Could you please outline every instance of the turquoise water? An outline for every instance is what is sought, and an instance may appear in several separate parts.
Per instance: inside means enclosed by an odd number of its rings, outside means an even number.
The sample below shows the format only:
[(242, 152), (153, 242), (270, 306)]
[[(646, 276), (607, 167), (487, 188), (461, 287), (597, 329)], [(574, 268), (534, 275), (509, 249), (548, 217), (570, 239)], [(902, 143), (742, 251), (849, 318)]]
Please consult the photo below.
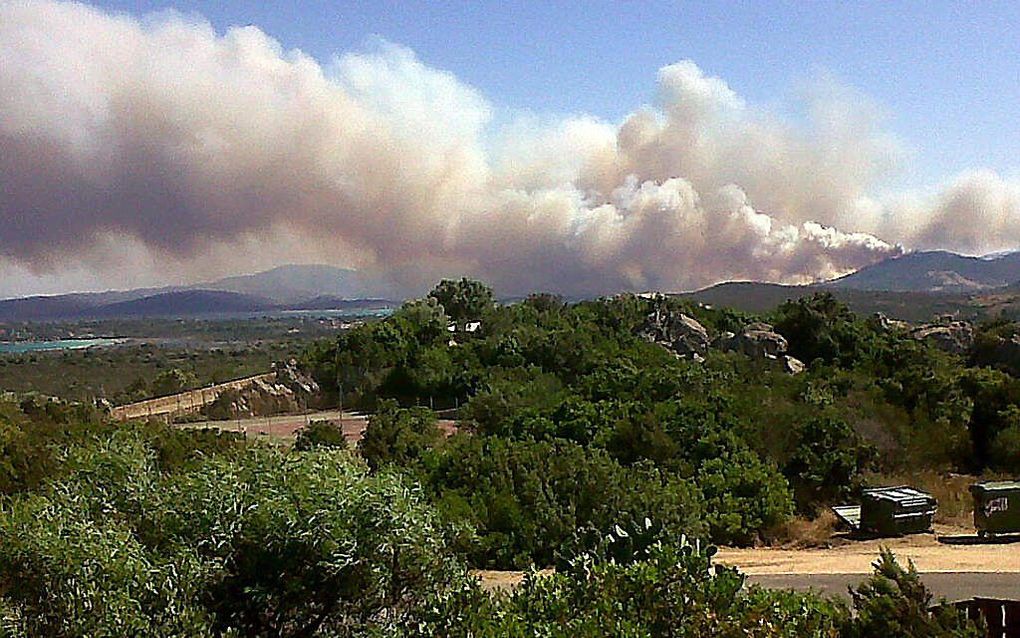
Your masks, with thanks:
[(22, 353), (40, 351), (78, 349), (116, 344), (120, 340), (109, 338), (95, 338), (93, 339), (76, 339), (45, 341), (0, 342), (0, 353)]

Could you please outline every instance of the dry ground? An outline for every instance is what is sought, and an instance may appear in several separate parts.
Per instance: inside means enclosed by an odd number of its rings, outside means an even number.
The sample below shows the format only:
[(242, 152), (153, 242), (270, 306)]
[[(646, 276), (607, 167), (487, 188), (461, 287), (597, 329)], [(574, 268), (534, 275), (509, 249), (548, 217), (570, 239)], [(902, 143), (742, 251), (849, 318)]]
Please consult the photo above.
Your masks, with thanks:
[[(845, 593), (846, 584), (857, 584), (863, 575), (869, 574), (882, 548), (888, 547), (904, 565), (911, 560), (928, 583), (930, 579), (940, 595), (952, 596), (953, 592), (974, 590), (976, 595), (992, 595), (981, 588), (991, 587), (1020, 594), (1020, 537), (1007, 538), (995, 543), (978, 542), (970, 528), (936, 525), (936, 531), (945, 539), (963, 541), (959, 543), (941, 543), (935, 534), (922, 534), (896, 538), (852, 540), (840, 536), (834, 537), (832, 546), (821, 548), (721, 548), (715, 559), (717, 563), (736, 567), (754, 582), (771, 587), (815, 588), (832, 593)], [(481, 579), (483, 587), (490, 590), (507, 590), (516, 587), (523, 580), (524, 572), (512, 571), (477, 570), (475, 574)]]
[(722, 548), (716, 558), (719, 563), (739, 568), (743, 572), (750, 575), (811, 574), (864, 574), (872, 572), (872, 564), (883, 547), (887, 547), (904, 563), (910, 559), (921, 573), (948, 572), (1015, 573), (1020, 580), (1020, 542), (978, 543), (973, 536), (973, 528), (936, 525), (936, 532), (945, 538), (966, 541), (960, 544), (939, 542), (935, 534), (922, 534), (903, 537), (867, 540), (847, 540), (837, 537), (831, 547), (808, 549), (770, 548)]
[[(270, 417), (258, 417), (227, 420), (207, 421), (179, 424), (178, 427), (197, 428), (215, 428), (225, 431), (242, 432), (251, 437), (264, 437), (287, 441), (293, 440), (296, 432), (310, 422), (317, 420), (326, 420), (334, 422), (340, 422), (346, 439), (352, 444), (356, 444), (362, 437), (368, 422), (368, 416), (360, 413), (344, 412), (342, 418), (336, 410), (309, 413), (305, 415), (285, 415)], [(456, 421), (441, 418), (437, 423), (441, 430), (448, 436), (456, 431)]]

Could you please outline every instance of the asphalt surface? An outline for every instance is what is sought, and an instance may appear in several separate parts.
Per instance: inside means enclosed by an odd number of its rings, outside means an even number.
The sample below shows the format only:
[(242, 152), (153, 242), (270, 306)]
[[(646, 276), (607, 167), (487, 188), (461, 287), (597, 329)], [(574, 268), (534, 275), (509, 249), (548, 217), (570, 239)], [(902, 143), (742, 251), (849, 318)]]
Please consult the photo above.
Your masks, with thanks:
[[(937, 598), (944, 598), (951, 602), (979, 597), (1020, 600), (1020, 573), (939, 572), (939, 573), (921, 573), (922, 580)], [(754, 575), (748, 576), (748, 582), (770, 588), (804, 590), (812, 590), (829, 595), (839, 595), (849, 599), (848, 586), (856, 586), (866, 578), (867, 574), (786, 574)]]

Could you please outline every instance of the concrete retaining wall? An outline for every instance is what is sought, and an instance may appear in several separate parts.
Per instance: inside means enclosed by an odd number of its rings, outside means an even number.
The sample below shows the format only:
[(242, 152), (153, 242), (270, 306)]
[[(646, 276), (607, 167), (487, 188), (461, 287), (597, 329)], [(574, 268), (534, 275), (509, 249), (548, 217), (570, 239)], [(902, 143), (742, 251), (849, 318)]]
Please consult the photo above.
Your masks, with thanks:
[(163, 397), (154, 398), (113, 408), (111, 415), (118, 420), (141, 419), (151, 417), (163, 417), (194, 412), (211, 403), (224, 391), (228, 389), (240, 390), (250, 386), (254, 381), (263, 380), (269, 382), (275, 380), (275, 373), (267, 373), (234, 380), (227, 382)]

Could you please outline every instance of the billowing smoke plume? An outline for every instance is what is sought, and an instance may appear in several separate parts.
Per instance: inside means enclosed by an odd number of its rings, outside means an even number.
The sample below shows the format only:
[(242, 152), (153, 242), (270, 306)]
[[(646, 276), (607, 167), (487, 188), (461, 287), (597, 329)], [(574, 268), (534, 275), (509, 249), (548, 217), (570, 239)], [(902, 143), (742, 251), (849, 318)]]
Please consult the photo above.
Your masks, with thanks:
[(543, 288), (579, 294), (631, 289), (685, 289), (731, 278), (801, 281), (837, 275), (910, 247), (944, 246), (979, 251), (1014, 247), (1020, 240), (1020, 187), (983, 172), (963, 176), (939, 194), (875, 200), (868, 193), (901, 156), (895, 143), (881, 131), (871, 110), (836, 90), (821, 91), (809, 101), (807, 124), (791, 125), (747, 105), (722, 80), (706, 76), (690, 61), (660, 69), (656, 104), (636, 111), (618, 125), (583, 116), (541, 124), (524, 119), (495, 131), (486, 99), (451, 75), (425, 66), (408, 50), (380, 41), (371, 53), (347, 54), (324, 66), (298, 51), (288, 51), (253, 26), (218, 34), (207, 24), (173, 15), (139, 21), (77, 4), (12, 1), (0, 6), (0, 258), (9, 268), (41, 272), (87, 269), (109, 274), (137, 267), (191, 277), (286, 262), (324, 261), (387, 273), (410, 291), (441, 275), (468, 274), (489, 279), (504, 293)]

